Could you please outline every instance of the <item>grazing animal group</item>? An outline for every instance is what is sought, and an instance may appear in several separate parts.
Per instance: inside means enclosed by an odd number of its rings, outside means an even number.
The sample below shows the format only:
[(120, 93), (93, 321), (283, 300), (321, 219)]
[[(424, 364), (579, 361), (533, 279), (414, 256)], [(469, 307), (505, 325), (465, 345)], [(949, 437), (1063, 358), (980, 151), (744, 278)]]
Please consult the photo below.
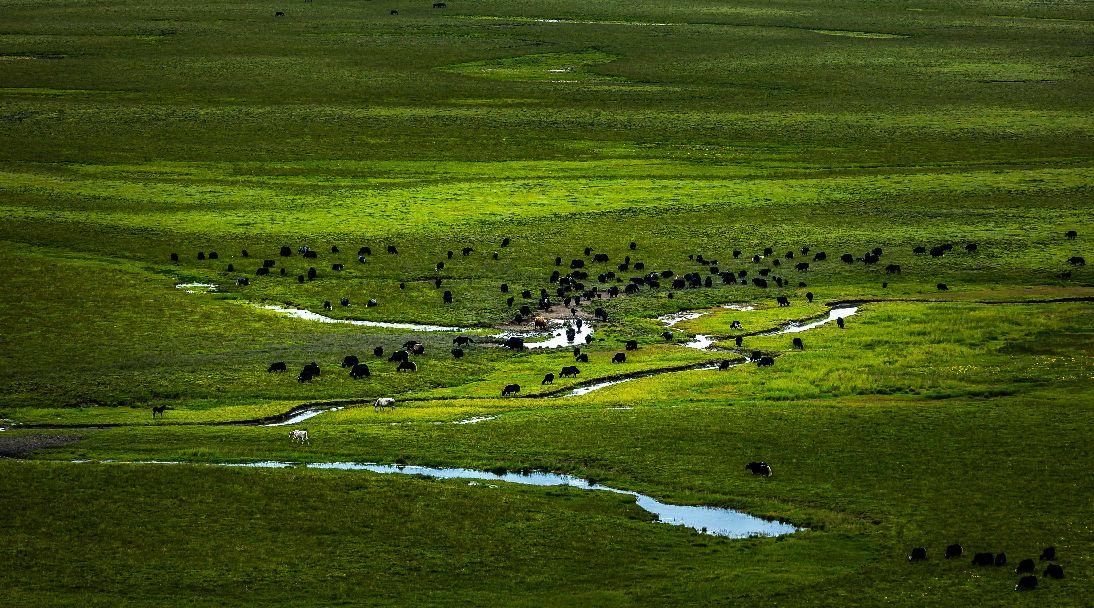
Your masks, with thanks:
[[(1038, 588), (1038, 578), (1036, 574), (1036, 562), (1031, 558), (1021, 559), (1013, 572), (1020, 576), (1015, 586), (1015, 591), (1030, 591)], [(973, 555), (971, 563), (979, 567), (1002, 567), (1008, 565), (1008, 559), (1006, 553), (1002, 552), (995, 554), (988, 552), (978, 552)], [(1042, 573), (1043, 578), (1064, 579), (1064, 574), (1063, 566), (1057, 563), (1049, 563)], [(965, 553), (964, 548), (961, 544), (956, 543), (946, 546), (944, 554), (945, 559), (951, 560), (962, 557)], [(908, 561), (912, 563), (922, 562), (928, 559), (927, 549), (923, 547), (914, 547), (908, 557)], [(1054, 562), (1058, 561), (1055, 546), (1045, 547), (1040, 556), (1040, 561)]]

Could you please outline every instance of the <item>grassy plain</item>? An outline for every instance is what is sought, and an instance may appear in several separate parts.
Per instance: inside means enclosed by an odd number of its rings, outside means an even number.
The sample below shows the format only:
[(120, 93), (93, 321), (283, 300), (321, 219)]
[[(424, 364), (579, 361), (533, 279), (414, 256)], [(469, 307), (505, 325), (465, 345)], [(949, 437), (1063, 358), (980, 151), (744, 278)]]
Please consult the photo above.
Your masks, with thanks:
[[(1091, 253), (1094, 170), (1093, 9), (1085, 2), (962, 1), (576, 2), (572, 0), (409, 2), (35, 2), (0, 0), (0, 428), (0, 441), (40, 434), (72, 435), (79, 440), (0, 460), (5, 605), (521, 605), (1086, 606), (1094, 595), (1092, 480), (1094, 273), (1067, 260)], [(651, 269), (712, 276), (712, 287), (643, 289), (636, 296), (600, 301), (610, 320), (598, 325), (579, 380), (555, 380), (558, 390), (591, 379), (739, 357), (730, 338), (824, 313), (831, 301), (868, 300), (842, 331), (831, 324), (800, 334), (805, 350), (793, 350), (789, 336), (745, 336), (743, 348), (777, 355), (775, 366), (675, 372), (633, 380), (577, 397), (535, 397), (543, 374), (572, 363), (569, 351), (513, 353), (477, 343), (458, 361), (448, 354), (452, 336), (289, 319), (255, 305), (292, 305), (339, 318), (457, 325), (482, 338), (514, 316), (501, 291), (548, 288), (555, 257), (586, 260), (592, 285), (627, 256)], [(735, 507), (809, 528), (784, 539), (727, 540), (653, 523), (624, 496), (342, 472), (63, 462), (70, 459), (220, 462), (336, 460), (563, 471), (681, 503)], [(1068, 577), (1016, 595), (1012, 570), (939, 559), (950, 542), (1019, 559), (1056, 544)], [(309, 419), (310, 446), (290, 445), (287, 429), (213, 424), (266, 417), (306, 403), (366, 403), (381, 395), (403, 401), (393, 413), (355, 406)], [(727, 285), (689, 257), (701, 254), (731, 272), (767, 269), (789, 281), (783, 289)], [(426, 343), (414, 374), (370, 355), (377, 344), (390, 352), (410, 338)], [(374, 375), (354, 382), (337, 365), (347, 353), (362, 356)], [(676, 326), (669, 343), (656, 316), (683, 310), (710, 311)], [(692, 334), (713, 334), (721, 351), (705, 352), (681, 346)], [(774, 477), (754, 479), (741, 468), (755, 458), (773, 463)], [(312, 383), (297, 383), (294, 372), (313, 359), (325, 372)], [(318, 260), (278, 256), (281, 245), (316, 248)], [(174, 287), (183, 282), (214, 282), (217, 292), (192, 295)], [(838, 259), (882, 247), (877, 266)], [(956, 247), (940, 259), (911, 251), (947, 242)], [(630, 338), (640, 342), (625, 364), (608, 363)], [(930, 561), (909, 566), (908, 549), (928, 545)], [(520, 382), (523, 398), (499, 398), (502, 385)], [(264, 371), (276, 359), (290, 363), (288, 375)], [(254, 273), (266, 258), (278, 262), (270, 277)], [(476, 424), (448, 424), (475, 416), (498, 416)], [(585, 247), (612, 259), (594, 264)], [(296, 282), (313, 265), (316, 280)]]

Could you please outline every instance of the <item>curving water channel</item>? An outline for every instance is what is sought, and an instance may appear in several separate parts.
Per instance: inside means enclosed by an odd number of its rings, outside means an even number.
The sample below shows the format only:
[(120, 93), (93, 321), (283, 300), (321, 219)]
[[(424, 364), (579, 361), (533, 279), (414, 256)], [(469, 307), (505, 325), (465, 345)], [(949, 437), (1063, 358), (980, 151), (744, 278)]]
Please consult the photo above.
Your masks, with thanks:
[(829, 311), (828, 315), (817, 320), (798, 323), (792, 322), (780, 328), (757, 334), (758, 335), (776, 335), (801, 332), (809, 330), (837, 320), (839, 318), (844, 318), (852, 316), (857, 313), (859, 306), (847, 306), (849, 307), (834, 308)]
[[(594, 329), (590, 323), (584, 321), (579, 328), (571, 321), (551, 320), (549, 331), (530, 330), (526, 331), (510, 331), (495, 335), (494, 338), (503, 339), (511, 337), (520, 337), (526, 339), (525, 347), (529, 349), (546, 349), (566, 347), (586, 343), (587, 338), (593, 334)], [(416, 331), (421, 332), (469, 332), (474, 328), (401, 322), (370, 321), (355, 319), (343, 319), (326, 316), (309, 310), (270, 304), (261, 305), (255, 304), (256, 308), (272, 311), (291, 318), (330, 324), (345, 324), (357, 326)], [(175, 287), (191, 294), (216, 292), (216, 285), (209, 283), (179, 283)], [(567, 334), (567, 329), (572, 327), (574, 331), (573, 340)]]
[[(791, 322), (773, 329), (746, 335), (769, 336), (803, 332), (835, 321), (840, 318), (846, 318), (855, 315), (860, 307), (857, 306), (844, 306), (830, 309), (827, 315), (811, 321)], [(707, 351), (717, 350), (713, 347), (718, 337), (705, 334), (698, 334), (693, 336), (691, 340), (682, 344), (684, 347)], [(665, 325), (670, 327), (682, 321), (698, 318), (709, 313), (706, 311), (686, 311), (657, 318)], [(720, 307), (729, 309), (745, 311), (754, 310), (752, 306), (728, 304)]]
[[(390, 465), (371, 463), (337, 462), (298, 463), (275, 461), (262, 461), (250, 463), (221, 463), (194, 466), (212, 466), (262, 468), (283, 468), (298, 467), (317, 470), (361, 471), (382, 474), (412, 475), (425, 476), (441, 479), (466, 479), (545, 487), (550, 486), (563, 486), (592, 491), (602, 491), (635, 497), (638, 507), (656, 516), (658, 523), (686, 527), (704, 534), (730, 538), (744, 538), (758, 536), (774, 537), (798, 532), (799, 528), (787, 523), (768, 520), (731, 509), (716, 507), (668, 504), (637, 492), (615, 488), (570, 475), (535, 471), (524, 473), (515, 472), (497, 473), (465, 468), (431, 467), (407, 465)], [(126, 464), (182, 465), (191, 463), (171, 461), (134, 461)]]
[(261, 309), (273, 311), (292, 318), (331, 324), (340, 324), (391, 329), (400, 329), (424, 332), (459, 332), (468, 331), (470, 328), (410, 323), (371, 321), (352, 319), (341, 319), (330, 317), (304, 309), (291, 308), (275, 305), (256, 305)]
[(345, 407), (330, 407), (328, 408), (318, 408), (305, 410), (294, 415), (282, 421), (274, 422), (262, 425), (268, 427), (275, 427), (296, 424), (315, 417), (321, 414), (339, 411)]

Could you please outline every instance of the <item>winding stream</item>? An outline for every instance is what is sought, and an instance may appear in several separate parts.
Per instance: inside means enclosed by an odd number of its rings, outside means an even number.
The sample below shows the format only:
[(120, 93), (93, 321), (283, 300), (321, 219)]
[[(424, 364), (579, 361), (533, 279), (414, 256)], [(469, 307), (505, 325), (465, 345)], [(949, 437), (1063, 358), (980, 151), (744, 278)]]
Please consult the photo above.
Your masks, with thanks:
[[(844, 306), (830, 309), (826, 315), (811, 321), (790, 322), (773, 329), (744, 335), (769, 336), (804, 332), (834, 321), (838, 318), (847, 318), (857, 313), (859, 306)], [(714, 336), (703, 334), (697, 334), (689, 341), (682, 344), (684, 347), (707, 351), (717, 350), (714, 345), (718, 338)], [(681, 321), (698, 318), (708, 313), (704, 311), (686, 311), (658, 317), (663, 324), (670, 327)], [(728, 304), (721, 307), (741, 311), (754, 310), (751, 306)]]
[[(686, 527), (704, 534), (730, 538), (744, 538), (756, 536), (774, 537), (795, 533), (800, 529), (788, 523), (767, 520), (742, 512), (727, 508), (687, 505), (675, 505), (662, 502), (641, 493), (614, 488), (570, 475), (535, 471), (526, 473), (511, 472), (497, 473), (465, 468), (456, 468), (345, 462), (298, 463), (275, 461), (262, 461), (250, 463), (219, 463), (207, 465), (193, 464), (193, 466), (213, 466), (259, 468), (285, 468), (298, 467), (317, 470), (363, 471), (380, 474), (417, 475), (443, 479), (462, 479), (509, 483), (532, 486), (565, 486), (582, 490), (597, 491), (633, 496), (638, 507), (656, 516), (658, 523)], [(135, 461), (124, 464), (184, 465), (189, 463), (170, 461)]]

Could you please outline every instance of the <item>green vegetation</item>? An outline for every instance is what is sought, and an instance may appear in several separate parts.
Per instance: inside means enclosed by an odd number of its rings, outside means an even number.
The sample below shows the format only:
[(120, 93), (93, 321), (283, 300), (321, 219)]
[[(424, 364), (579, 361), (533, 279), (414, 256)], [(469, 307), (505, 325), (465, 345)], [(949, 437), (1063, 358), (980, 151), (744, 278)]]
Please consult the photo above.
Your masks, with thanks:
[[(1094, 270), (1067, 260), (1092, 254), (1094, 11), (1086, 3), (842, 1), (591, 3), (569, 0), (375, 4), (332, 0), (272, 5), (248, 1), (169, 5), (143, 0), (32, 3), (0, 0), (0, 422), (0, 501), (6, 606), (306, 605), (706, 605), (1087, 606), (1092, 586)], [(788, 537), (729, 540), (652, 522), (626, 495), (317, 470), (220, 468), (196, 463), (351, 461), (561, 471), (677, 503), (732, 507), (809, 528)], [(576, 305), (584, 318), (604, 307), (577, 379), (540, 380), (575, 362), (571, 349), (510, 351), (491, 343), (536, 296), (583, 259), (588, 289), (671, 268), (659, 287)], [(1015, 594), (1013, 568), (980, 568), (940, 556), (950, 542), (1019, 559), (1055, 544), (1068, 575), (1030, 594)], [(452, 334), (305, 321), (261, 306), (304, 308), (335, 319), (455, 325), (477, 341), (452, 357)], [(798, 334), (756, 335), (848, 301), (865, 301), (843, 330), (830, 323)], [(225, 424), (342, 405), (293, 427)], [(425, 344), (416, 372), (398, 372), (386, 358), (410, 339)], [(771, 366), (695, 369), (756, 351), (775, 357)], [(723, 283), (723, 271), (757, 276), (768, 270), (769, 288)], [(339, 363), (351, 353), (369, 365), (372, 376), (353, 381)], [(772, 463), (775, 476), (756, 479), (742, 469), (752, 459)], [(659, 315), (703, 311), (675, 325), (669, 342)], [(577, 397), (567, 392), (600, 379), (627, 380)], [(675, 288), (672, 281), (694, 271), (711, 286)], [(713, 351), (683, 346), (697, 333), (713, 336)], [(180, 461), (186, 465), (64, 462), (73, 460)], [(370, 403), (383, 395), (398, 399), (395, 411), (375, 412)], [(297, 371), (314, 360), (324, 373), (298, 383)], [(216, 284), (209, 294), (175, 288), (188, 281)], [(927, 545), (928, 562), (908, 564), (909, 549)], [(623, 364), (610, 362), (629, 339), (639, 342)], [(292, 444), (287, 432), (307, 427), (311, 444)], [(945, 243), (954, 248), (939, 257), (912, 251)], [(876, 265), (859, 260), (876, 246), (884, 251)], [(520, 397), (499, 396), (510, 382), (522, 385)], [(288, 373), (267, 373), (273, 361), (286, 361)]]

